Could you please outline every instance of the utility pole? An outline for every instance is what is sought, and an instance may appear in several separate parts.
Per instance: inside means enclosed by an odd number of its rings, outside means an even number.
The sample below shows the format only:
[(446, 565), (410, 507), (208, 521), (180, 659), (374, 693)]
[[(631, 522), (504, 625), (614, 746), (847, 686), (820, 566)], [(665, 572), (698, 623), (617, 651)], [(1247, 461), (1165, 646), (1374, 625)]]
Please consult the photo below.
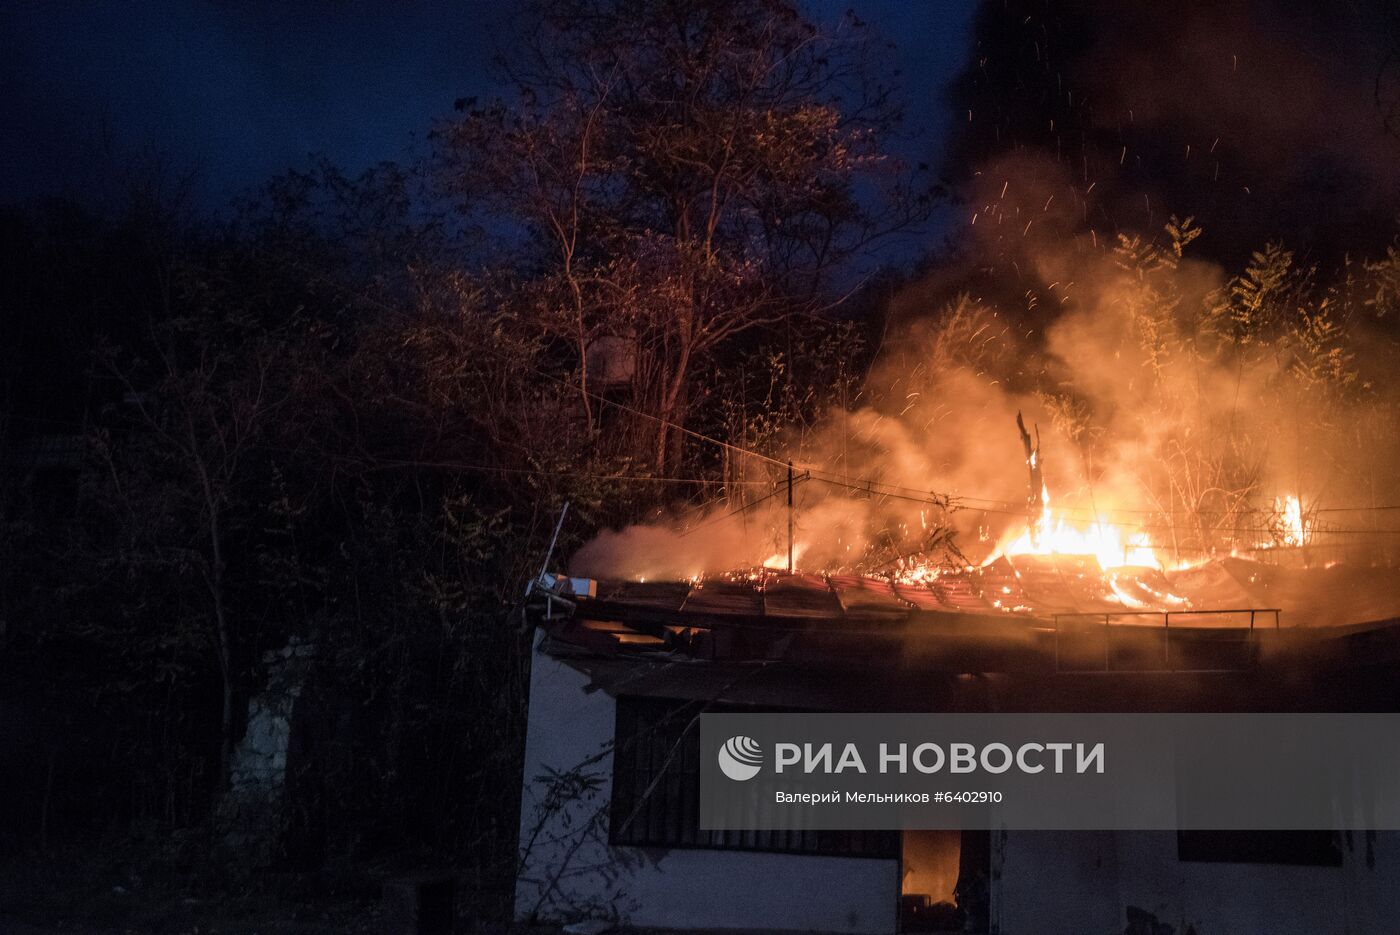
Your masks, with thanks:
[(787, 463), (787, 490), (788, 534), (787, 570), (790, 575), (794, 572), (794, 519), (793, 515), (794, 501), (793, 489), (794, 485), (793, 465), (790, 459)]

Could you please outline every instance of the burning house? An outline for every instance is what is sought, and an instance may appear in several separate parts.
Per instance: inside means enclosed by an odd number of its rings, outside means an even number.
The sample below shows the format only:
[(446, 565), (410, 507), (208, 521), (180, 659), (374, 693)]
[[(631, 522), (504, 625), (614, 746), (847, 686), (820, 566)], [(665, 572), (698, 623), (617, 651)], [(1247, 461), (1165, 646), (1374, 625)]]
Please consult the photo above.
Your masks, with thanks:
[(762, 570), (690, 581), (615, 582), (544, 578), (526, 610), (535, 628), (515, 910), (519, 919), (592, 920), (648, 928), (889, 932), (902, 931), (1035, 932), (1370, 932), (1387, 930), (1400, 908), (1400, 834), (1385, 832), (1079, 832), (973, 831), (719, 832), (699, 828), (696, 718), (702, 711), (1007, 712), (1395, 711), (1400, 650), (1400, 573), (1341, 565), (1293, 570), (1231, 557), (1176, 571), (1126, 565), (1106, 569), (1094, 555), (1015, 554), (1013, 549), (976, 568), (881, 578)]

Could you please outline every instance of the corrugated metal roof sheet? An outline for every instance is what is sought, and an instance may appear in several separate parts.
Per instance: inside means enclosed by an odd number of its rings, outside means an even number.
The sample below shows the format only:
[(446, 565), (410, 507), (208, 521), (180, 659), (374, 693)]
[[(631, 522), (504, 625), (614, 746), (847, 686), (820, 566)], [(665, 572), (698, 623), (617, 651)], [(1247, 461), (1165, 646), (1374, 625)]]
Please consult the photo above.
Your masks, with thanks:
[[(850, 574), (787, 574), (759, 570), (693, 582), (598, 582), (594, 598), (561, 595), (548, 606), (569, 605), (539, 620), (556, 643), (586, 654), (619, 654), (683, 665), (704, 662), (784, 663), (809, 666), (910, 666), (957, 672), (1064, 671), (1238, 671), (1254, 662), (1265, 637), (1273, 654), (1322, 639), (1347, 640), (1345, 659), (1354, 659), (1375, 636), (1353, 633), (1374, 626), (1400, 631), (1400, 569), (1280, 569), (1234, 558), (1170, 574), (1151, 568), (1116, 568), (1106, 574), (1092, 557), (1015, 556), (978, 568), (939, 574), (914, 583)], [(1380, 655), (1400, 653), (1400, 638), (1378, 645)], [(1284, 629), (1276, 633), (1274, 607), (1285, 607)]]

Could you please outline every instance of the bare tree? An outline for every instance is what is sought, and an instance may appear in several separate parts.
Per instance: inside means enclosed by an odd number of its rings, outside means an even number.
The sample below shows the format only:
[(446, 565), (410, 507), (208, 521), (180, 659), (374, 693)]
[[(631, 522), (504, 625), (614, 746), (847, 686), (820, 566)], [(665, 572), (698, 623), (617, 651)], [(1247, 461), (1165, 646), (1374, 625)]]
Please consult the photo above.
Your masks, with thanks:
[(460, 102), (461, 118), (440, 129), (443, 179), (471, 210), (490, 212), (503, 239), (515, 241), (506, 261), (527, 281), (518, 292), (552, 333), (571, 345), (583, 417), (590, 431), (597, 425), (596, 393), (605, 383), (590, 371), (590, 352), (604, 336), (623, 352), (629, 405), (648, 414), (650, 461), (658, 472), (678, 462), (698, 366), (735, 334), (829, 305), (833, 276), (873, 240), (922, 219), (932, 202), (880, 147), (899, 119), (888, 85), (877, 80), (874, 40), (853, 16), (829, 32), (805, 20), (787, 0), (541, 0), (528, 8), (536, 29), (502, 70), (517, 90), (512, 103)]

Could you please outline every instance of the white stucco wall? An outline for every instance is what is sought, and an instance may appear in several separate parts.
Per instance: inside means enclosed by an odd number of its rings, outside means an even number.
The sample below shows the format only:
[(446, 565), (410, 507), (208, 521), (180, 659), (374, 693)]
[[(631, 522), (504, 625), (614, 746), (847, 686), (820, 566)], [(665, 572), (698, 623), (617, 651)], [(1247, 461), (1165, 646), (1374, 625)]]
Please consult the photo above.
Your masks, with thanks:
[[(615, 701), (604, 692), (586, 693), (587, 677), (538, 651), (538, 637), (533, 661), (521, 824), (522, 867), (516, 890), (516, 917), (567, 920), (593, 917), (612, 919), (635, 926), (666, 928), (734, 928), (890, 934), (897, 929), (898, 861), (714, 850), (612, 847), (607, 844), (607, 814), (613, 761), (606, 749), (615, 728)], [(537, 780), (551, 770), (568, 774), (583, 763), (593, 783), (582, 797), (559, 809), (546, 805), (550, 783)]]
[[(533, 664), (521, 823), (522, 870), (516, 889), (516, 917), (564, 921), (598, 917), (641, 927), (891, 933), (897, 930), (898, 863), (893, 861), (709, 850), (609, 847), (607, 840), (615, 702), (603, 691), (586, 692), (587, 677), (537, 650)], [(993, 833), (992, 922), (999, 935), (1119, 935), (1125, 930), (1127, 906), (1142, 908), (1181, 935), (1233, 935), (1262, 932), (1272, 935), (1393, 935), (1400, 912), (1400, 832), (1373, 835), (1368, 866), (1366, 834), (1353, 834), (1340, 868), (1179, 862), (1174, 832), (1009, 832)], [(592, 781), (583, 794), (559, 808), (540, 809), (549, 784), (538, 779), (552, 770), (565, 775), (581, 765)]]
[(1329, 867), (1187, 862), (1178, 861), (1175, 832), (1072, 833), (1068, 832), (1009, 832), (993, 844), (1001, 872), (993, 887), (993, 914), (1002, 935), (1115, 935), (1124, 931), (1128, 905), (1148, 911), (1180, 933), (1190, 930), (1197, 935), (1268, 932), (1272, 935), (1391, 935), (1400, 912), (1400, 833), (1375, 833), (1371, 848), (1373, 863), (1368, 867), (1366, 834), (1356, 833), (1343, 851), (1343, 867)]
[(1117, 865), (1112, 833), (1090, 832), (992, 832), (991, 918), (994, 930), (1006, 935), (1029, 933), (1041, 935), (1097, 935), (1124, 931), (1124, 912), (1116, 900)]

